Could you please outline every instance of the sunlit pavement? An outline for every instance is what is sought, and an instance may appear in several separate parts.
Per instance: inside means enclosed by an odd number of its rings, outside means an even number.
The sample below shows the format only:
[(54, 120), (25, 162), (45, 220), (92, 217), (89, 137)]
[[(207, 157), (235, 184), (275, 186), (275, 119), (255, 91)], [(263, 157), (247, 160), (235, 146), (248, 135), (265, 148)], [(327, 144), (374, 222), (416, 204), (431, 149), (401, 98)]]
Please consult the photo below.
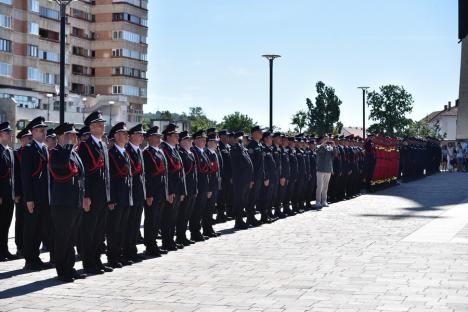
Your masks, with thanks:
[[(54, 279), (55, 270), (30, 273), (22, 270), (23, 260), (0, 263), (0, 311), (247, 311), (468, 311), (468, 174), (445, 173), (334, 204), (320, 212), (308, 212), (260, 227), (238, 232), (231, 231), (232, 221), (216, 226), (224, 235), (164, 256), (69, 284), (61, 284)], [(43, 259), (48, 261), (48, 254), (42, 254)], [(10, 243), (14, 252), (14, 244), (12, 238)], [(82, 268), (79, 261), (75, 267)]]

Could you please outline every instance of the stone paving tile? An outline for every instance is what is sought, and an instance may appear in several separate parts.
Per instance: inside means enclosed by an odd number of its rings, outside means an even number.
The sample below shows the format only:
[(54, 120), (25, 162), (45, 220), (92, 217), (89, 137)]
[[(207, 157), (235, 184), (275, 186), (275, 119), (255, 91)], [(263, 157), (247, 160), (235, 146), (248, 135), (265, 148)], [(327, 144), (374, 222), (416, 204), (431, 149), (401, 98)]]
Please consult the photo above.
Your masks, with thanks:
[[(460, 243), (422, 243), (401, 241), (406, 237), (455, 205), (467, 205), (468, 174), (447, 174), (438, 175), (334, 204), (320, 212), (309, 212), (247, 231), (231, 232), (232, 222), (217, 226), (225, 235), (167, 255), (161, 258), (148, 260), (101, 276), (96, 276), (65, 285), (55, 282), (53, 270), (31, 273), (22, 272), (23, 261), (0, 263), (0, 311), (259, 311), (406, 311), (410, 312), (425, 311), (468, 311), (468, 245)], [(15, 250), (12, 238), (9, 245)], [(42, 255), (44, 260), (48, 260), (48, 255)], [(465, 229), (459, 235), (465, 235)]]

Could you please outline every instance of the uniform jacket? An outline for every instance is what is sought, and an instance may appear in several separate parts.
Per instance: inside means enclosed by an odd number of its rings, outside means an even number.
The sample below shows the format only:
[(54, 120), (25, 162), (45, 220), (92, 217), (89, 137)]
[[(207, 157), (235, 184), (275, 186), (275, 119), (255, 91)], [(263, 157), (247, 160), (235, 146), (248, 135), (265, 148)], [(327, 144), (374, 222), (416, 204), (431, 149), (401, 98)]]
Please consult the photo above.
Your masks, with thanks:
[(15, 159), (13, 150), (9, 146), (5, 147), (0, 144), (0, 198), (5, 199), (10, 198), (8, 199), (14, 200), (15, 194)]
[(263, 182), (266, 178), (265, 179), (264, 158), (264, 152), (262, 148), (262, 145), (258, 143), (254, 140), (251, 140), (247, 146), (247, 149), (253, 164), (254, 172), (254, 181), (258, 183), (259, 182)]
[(189, 152), (182, 148), (179, 148), (179, 153), (182, 159), (184, 169), (186, 186), (187, 190), (187, 196), (197, 196), (197, 166), (194, 154), (191, 152)]
[(168, 193), (167, 194), (168, 181), (167, 162), (162, 150), (149, 146), (144, 149), (143, 154), (145, 173), (146, 193), (146, 197), (153, 197), (155, 201), (166, 200)]
[(49, 205), (49, 183), (48, 160), (48, 153), (46, 145), (42, 149), (35, 140), (32, 143), (27, 145), (24, 150), (21, 163), (21, 174), (23, 197), (25, 202), (33, 201), (38, 203), (41, 205)]
[(78, 153), (83, 164), (85, 175), (85, 197), (89, 197), (92, 200), (106, 195), (107, 202), (110, 202), (110, 185), (109, 162), (107, 147), (103, 141), (101, 148), (96, 142), (91, 135), (86, 142), (81, 142), (78, 148)]
[(174, 194), (180, 196), (186, 194), (184, 173), (184, 169), (183, 165), (182, 160), (176, 147), (172, 147), (166, 142), (162, 142), (160, 146), (162, 150), (167, 161), (168, 175), (168, 195)]
[(110, 187), (110, 192), (111, 198), (110, 202), (122, 207), (127, 207), (133, 205), (133, 195), (132, 184), (133, 186), (132, 168), (130, 160), (127, 152), (121, 153), (115, 145), (108, 150), (109, 157)]
[(233, 184), (244, 185), (254, 181), (254, 171), (252, 162), (250, 157), (248, 153), (241, 143), (231, 145), (231, 163), (232, 169)]
[(133, 188), (133, 199), (135, 203), (139, 202), (143, 202), (146, 197), (146, 190), (144, 170), (144, 166), (143, 155), (140, 149), (137, 151), (133, 148), (131, 144), (127, 144), (126, 149), (131, 164), (133, 181), (132, 180)]
[(62, 145), (58, 145), (49, 152), (49, 170), (52, 183), (51, 182), (50, 201), (51, 205), (66, 206), (70, 208), (82, 208), (84, 195), (84, 167), (79, 156), (72, 145), (60, 146)]

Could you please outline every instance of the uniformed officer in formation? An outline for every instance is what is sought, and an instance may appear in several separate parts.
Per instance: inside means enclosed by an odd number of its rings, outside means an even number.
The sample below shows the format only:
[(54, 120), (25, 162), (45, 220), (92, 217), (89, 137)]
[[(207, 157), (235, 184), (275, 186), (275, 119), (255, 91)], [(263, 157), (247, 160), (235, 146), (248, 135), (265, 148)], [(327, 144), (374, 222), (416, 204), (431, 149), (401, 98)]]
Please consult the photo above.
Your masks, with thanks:
[[(19, 255), (24, 255), (26, 269), (40, 270), (52, 267), (39, 258), (40, 241), (49, 246), (59, 281), (68, 282), (87, 277), (74, 269), (76, 246), (81, 257), (84, 271), (87, 275), (102, 274), (142, 260), (148, 257), (159, 257), (164, 254), (219, 235), (213, 228), (214, 221), (221, 222), (234, 217), (234, 229), (241, 230), (267, 223), (313, 209), (317, 182), (315, 138), (302, 134), (291, 136), (278, 132), (263, 131), (259, 126), (252, 127), (248, 136), (241, 131), (231, 132), (213, 129), (199, 130), (192, 134), (186, 131), (179, 132), (175, 124), (169, 123), (161, 132), (157, 125), (145, 131), (140, 123), (129, 129), (123, 121), (113, 126), (107, 137), (109, 144), (104, 142), (104, 120), (101, 112), (95, 111), (85, 118), (85, 126), (77, 132), (72, 124), (64, 123), (47, 133), (44, 117), (36, 117), (17, 136), (23, 145), (15, 152), (9, 147), (12, 131), (8, 123), (0, 123), (0, 261), (16, 259), (7, 249), (7, 236), (15, 202), (17, 209), (16, 236), (24, 238), (16, 241)], [(330, 195), (332, 202), (357, 196), (371, 175), (369, 162), (372, 143), (353, 136), (334, 138), (335, 150)], [(436, 172), (438, 142), (407, 137), (400, 145), (403, 178), (410, 178)], [(145, 255), (139, 255), (137, 247), (143, 210)], [(108, 261), (105, 266), (100, 259), (104, 250)], [(157, 242), (159, 231), (162, 239), (161, 248)], [(79, 231), (79, 241), (74, 235)], [(418, 159), (424, 159), (423, 165)]]

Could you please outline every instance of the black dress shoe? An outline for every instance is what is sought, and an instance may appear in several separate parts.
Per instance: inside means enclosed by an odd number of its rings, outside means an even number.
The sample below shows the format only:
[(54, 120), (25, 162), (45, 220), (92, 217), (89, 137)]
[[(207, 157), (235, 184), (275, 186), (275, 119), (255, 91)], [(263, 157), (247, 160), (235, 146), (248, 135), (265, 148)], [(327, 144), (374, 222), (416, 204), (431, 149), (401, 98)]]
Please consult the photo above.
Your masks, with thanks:
[(183, 249), (184, 247), (184, 245), (183, 244), (175, 243), (177, 249)]
[(196, 242), (200, 242), (205, 240), (203, 236), (200, 232), (192, 232), (191, 235), (191, 240)]
[(163, 248), (159, 248), (158, 251), (162, 254), (168, 254), (168, 250), (167, 250)]
[(177, 247), (174, 243), (173, 245), (167, 245), (169, 246), (163, 245), (162, 248), (168, 251), (177, 251), (178, 248)]
[(262, 224), (254, 217), (251, 217), (247, 219), (247, 224), (251, 226), (256, 227)]
[(6, 258), (7, 257), (2, 256), (0, 256), (0, 262), (5, 262), (9, 260)]
[(78, 279), (84, 279), (88, 276), (86, 275), (88, 274), (80, 273), (74, 269), (73, 268), (71, 275), (75, 280)]
[(102, 265), (99, 269), (103, 270), (105, 272), (113, 272), (113, 268), (109, 266)]
[(161, 253), (157, 250), (153, 249), (148, 249), (145, 251), (145, 255), (147, 255), (149, 257), (161, 257)]
[[(112, 261), (108, 263), (109, 267), (114, 268), (112, 269), (122, 268), (123, 266), (124, 265), (120, 262), (116, 261)], [(103, 270), (107, 272), (105, 269)]]
[(46, 269), (50, 269), (54, 267), (54, 264), (50, 263), (45, 263), (41, 261), (38, 261), (38, 263), (42, 268), (43, 269), (48, 270)]
[(43, 270), (43, 266), (39, 263), (37, 262), (33, 262), (35, 263), (26, 263), (23, 269), (25, 270), (32, 271), (39, 271)]
[(15, 260), (20, 259), (20, 257), (16, 255), (11, 254), (10, 252), (7, 252), (1, 256), (0, 257), (2, 257), (7, 258), (5, 259), (12, 261), (10, 260)]
[(124, 266), (126, 266), (133, 265), (134, 263), (132, 260), (128, 259), (124, 259), (119, 262)]
[(100, 275), (104, 274), (104, 270), (99, 268), (85, 268), (84, 271), (86, 274), (93, 275)]
[(144, 259), (145, 261), (145, 257), (143, 255), (138, 254), (134, 255), (129, 259), (135, 263), (138, 263), (143, 261)]
[(210, 238), (214, 238), (219, 236), (219, 234), (215, 233), (217, 232), (211, 231), (209, 232), (205, 232), (203, 233), (204, 235), (209, 237)]
[(244, 230), (248, 229), (249, 226), (243, 221), (236, 221), (235, 226), (234, 224), (234, 229), (239, 230)]
[(65, 283), (69, 283), (74, 282), (74, 278), (70, 276), (57, 276), (57, 280), (58, 280)]

